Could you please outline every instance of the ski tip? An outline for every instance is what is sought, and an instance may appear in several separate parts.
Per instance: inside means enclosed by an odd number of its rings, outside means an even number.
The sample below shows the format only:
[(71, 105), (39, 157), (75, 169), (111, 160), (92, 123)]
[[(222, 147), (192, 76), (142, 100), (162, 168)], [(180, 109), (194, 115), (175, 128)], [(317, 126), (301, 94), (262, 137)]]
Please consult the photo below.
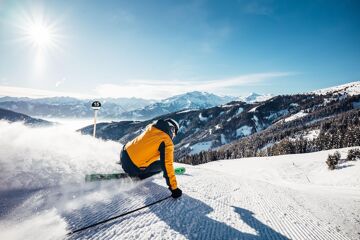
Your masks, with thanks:
[(184, 174), (186, 171), (185, 167), (178, 167), (173, 170), (175, 170), (175, 174), (178, 175)]

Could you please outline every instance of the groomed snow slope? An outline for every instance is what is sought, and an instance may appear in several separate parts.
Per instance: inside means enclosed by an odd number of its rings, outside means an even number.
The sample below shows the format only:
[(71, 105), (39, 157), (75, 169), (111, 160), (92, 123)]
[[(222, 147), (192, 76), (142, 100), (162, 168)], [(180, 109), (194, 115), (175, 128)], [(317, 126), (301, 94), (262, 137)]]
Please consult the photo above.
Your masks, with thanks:
[[(328, 152), (319, 152), (310, 154), (281, 156), (268, 158), (254, 158), (220, 161), (197, 166), (186, 166), (187, 173), (177, 178), (184, 195), (178, 200), (169, 199), (124, 217), (75, 234), (68, 237), (70, 239), (359, 239), (358, 227), (360, 218), (360, 181), (359, 176), (360, 162), (353, 162), (333, 171), (328, 171), (324, 162)], [(64, 239), (68, 232), (151, 203), (169, 195), (163, 178), (159, 175), (140, 182), (134, 182), (130, 180), (89, 183), (84, 183), (78, 175), (82, 176), (85, 172), (98, 171), (104, 156), (109, 157), (106, 166), (109, 171), (117, 170), (108, 161), (116, 161), (118, 144), (94, 139), (74, 133), (67, 133), (47, 127), (51, 138), (59, 139), (49, 145), (46, 140), (50, 141), (45, 133), (31, 142), (21, 141), (23, 135), (39, 134), (41, 130), (1, 123), (2, 143), (9, 142), (7, 146), (8, 158), (13, 155), (11, 145), (21, 142), (24, 146), (13, 156), (12, 161), (21, 160), (21, 164), (16, 164), (16, 168), (9, 169), (8, 161), (0, 155), (2, 189), (0, 193), (0, 239)], [(87, 166), (79, 167), (70, 160), (74, 156), (70, 149), (74, 147), (74, 142), (68, 138), (76, 138), (77, 154), (82, 151), (86, 152), (86, 147), (95, 148), (87, 158), (91, 157), (92, 163)], [(33, 184), (21, 178), (40, 176), (42, 172), (50, 173), (62, 165), (60, 173), (64, 172), (66, 177), (57, 176), (58, 182), (54, 181)], [(31, 163), (38, 163), (39, 159), (49, 164), (37, 165), (36, 173), (32, 173)], [(17, 178), (21, 180), (15, 185), (7, 185), (8, 181)], [(85, 157), (75, 155), (82, 164), (86, 165)], [(42, 149), (46, 146), (49, 148), (45, 154)], [(51, 181), (51, 173), (47, 175)], [(69, 165), (68, 169), (63, 165)]]

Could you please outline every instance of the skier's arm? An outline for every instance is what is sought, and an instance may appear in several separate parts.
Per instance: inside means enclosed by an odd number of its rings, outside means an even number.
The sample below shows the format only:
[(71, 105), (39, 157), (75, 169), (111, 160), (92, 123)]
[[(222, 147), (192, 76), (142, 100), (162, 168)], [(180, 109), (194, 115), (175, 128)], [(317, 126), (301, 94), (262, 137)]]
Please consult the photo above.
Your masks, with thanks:
[(162, 142), (159, 148), (160, 154), (160, 161), (162, 162), (163, 174), (163, 175), (166, 180), (167, 185), (169, 186), (171, 190), (173, 190), (177, 189), (177, 183), (176, 179), (173, 165), (174, 155), (174, 145), (171, 143), (173, 142), (169, 143)]

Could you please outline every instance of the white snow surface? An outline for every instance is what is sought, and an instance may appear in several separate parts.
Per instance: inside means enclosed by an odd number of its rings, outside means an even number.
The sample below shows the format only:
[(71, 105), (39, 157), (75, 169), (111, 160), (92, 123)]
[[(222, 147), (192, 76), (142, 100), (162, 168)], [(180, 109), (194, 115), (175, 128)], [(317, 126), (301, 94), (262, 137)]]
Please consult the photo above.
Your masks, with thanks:
[(320, 89), (312, 92), (312, 93), (320, 95), (323, 95), (331, 93), (339, 93), (343, 94), (345, 93), (349, 95), (356, 95), (360, 94), (360, 81), (355, 81), (357, 82), (353, 82), (341, 85), (323, 89)]
[(187, 112), (200, 111), (197, 109), (185, 109), (187, 110), (183, 110), (176, 113), (176, 114), (187, 113)]
[(236, 130), (236, 137), (243, 136), (241, 137), (246, 136), (247, 136), (251, 134), (252, 130), (252, 127), (246, 125), (241, 127), (237, 129)]
[(257, 106), (253, 108), (248, 111), (249, 112), (255, 112), (256, 110), (259, 106)]
[(201, 112), (199, 115), (200, 122), (201, 121), (206, 121), (209, 119), (207, 117), (203, 117)]
[[(344, 163), (337, 169), (333, 171), (328, 170), (325, 163), (328, 154), (335, 150), (314, 153), (271, 157), (224, 160), (196, 166), (178, 164), (174, 166), (186, 166), (186, 174), (177, 176), (178, 185), (183, 191), (183, 196), (176, 200), (171, 198), (125, 216), (69, 236), (66, 233), (136, 209), (168, 196), (170, 193), (161, 174), (156, 175), (146, 180), (134, 182), (129, 179), (88, 183), (80, 181), (88, 171), (121, 171), (121, 167), (112, 164), (118, 157), (119, 143), (101, 141), (77, 133), (62, 131), (51, 128), (38, 129), (25, 127), (21, 124), (0, 123), (1, 143), (1, 175), (9, 177), (14, 181), (30, 176), (28, 181), (12, 184), (8, 178), (1, 178), (0, 205), (0, 239), (134, 239), (317, 239), (359, 239), (360, 201), (360, 161)], [(346, 157), (347, 149), (340, 149), (342, 156)], [(17, 166), (11, 167), (10, 162)], [(59, 169), (58, 174), (53, 169)]]
[(310, 141), (315, 139), (319, 136), (320, 132), (320, 130), (318, 129), (314, 130), (310, 130), (309, 133), (308, 131), (306, 135), (304, 135), (304, 139), (309, 140), (310, 140)]
[(244, 102), (248, 103), (263, 102), (268, 100), (274, 97), (276, 95), (269, 94), (265, 94), (263, 95), (255, 93), (251, 93), (245, 97), (240, 97), (239, 100)]
[(190, 147), (191, 149), (190, 155), (191, 154), (196, 154), (202, 152), (200, 151), (205, 151), (210, 149), (212, 145), (212, 141), (209, 141), (205, 142), (200, 142), (195, 144)]
[(226, 136), (223, 134), (221, 134), (221, 144), (226, 144), (227, 143)]
[(239, 107), (235, 115), (235, 116), (240, 115), (243, 111), (244, 109), (241, 107)]
[[(253, 122), (254, 120), (255, 126), (256, 131), (261, 131), (263, 128), (263, 126), (259, 121), (258, 117), (255, 115), (252, 117)], [(250, 129), (250, 133), (251, 135), (251, 131)]]
[(302, 110), (300, 111), (299, 112), (288, 117), (284, 119), (285, 122), (289, 122), (303, 117), (308, 115), (308, 113), (306, 113)]
[(304, 131), (300, 133), (295, 134), (295, 136), (289, 138), (290, 141), (296, 141), (301, 139), (301, 137), (306, 140), (311, 141), (317, 138), (318, 138), (319, 134), (320, 134), (320, 130), (318, 129), (314, 129), (316, 130)]

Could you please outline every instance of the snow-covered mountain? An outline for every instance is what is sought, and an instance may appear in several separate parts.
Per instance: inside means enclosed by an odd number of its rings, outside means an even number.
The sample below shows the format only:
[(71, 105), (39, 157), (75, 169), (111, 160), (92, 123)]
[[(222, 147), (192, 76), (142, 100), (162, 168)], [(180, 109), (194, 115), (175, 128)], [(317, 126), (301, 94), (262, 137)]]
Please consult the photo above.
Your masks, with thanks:
[(202, 109), (211, 107), (219, 105), (235, 100), (237, 98), (228, 96), (221, 97), (214, 94), (203, 92), (195, 91), (191, 92), (174, 96), (153, 104), (147, 106), (141, 109), (123, 113), (122, 117), (126, 119), (150, 119), (154, 117), (162, 115), (167, 114), (181, 110), (192, 109)]
[[(226, 103), (236, 98), (227, 96), (222, 97), (212, 94), (204, 92), (190, 92), (159, 101), (133, 98), (112, 98), (98, 99), (102, 104), (101, 112), (99, 110), (99, 117), (110, 119), (132, 119), (136, 120), (143, 119), (149, 119), (161, 115), (166, 114), (184, 109), (202, 109)], [(84, 100), (67, 97), (57, 97), (36, 99), (7, 97), (2, 97), (0, 100), (0, 107), (6, 109), (33, 116), (51, 118), (88, 118), (93, 116), (93, 111), (90, 107), (93, 100)]]
[(323, 95), (328, 94), (345, 94), (345, 93), (349, 95), (359, 95), (360, 93), (360, 81), (355, 81), (357, 82), (353, 82), (337, 86), (321, 89), (311, 92), (311, 93)]
[[(178, 121), (181, 126), (178, 135), (175, 139), (177, 160), (193, 164), (211, 159), (219, 159), (219, 155), (225, 158), (233, 158), (233, 156), (254, 156), (258, 154), (274, 154), (280, 151), (284, 152), (289, 150), (278, 150), (278, 144), (283, 144), (283, 140), (290, 140), (294, 138), (302, 139), (314, 131), (318, 133), (316, 137), (325, 135), (329, 137), (334, 135), (332, 128), (326, 127), (333, 120), (333, 127), (339, 127), (351, 136), (360, 133), (360, 129), (352, 118), (356, 118), (356, 114), (360, 113), (360, 95), (345, 95), (331, 94), (326, 95), (308, 94), (301, 94), (277, 96), (263, 102), (247, 103), (240, 101), (235, 101), (224, 105), (203, 109), (182, 110), (174, 113), (170, 113), (156, 118), (165, 118), (170, 117)], [(125, 143), (140, 133), (153, 119), (141, 122), (136, 121), (100, 123), (97, 137), (114, 140)], [(189, 157), (224, 145), (229, 145), (234, 153), (227, 156), (224, 149), (219, 152), (201, 156)], [(355, 135), (353, 140), (342, 141), (339, 146), (353, 146), (357, 144)], [(303, 151), (313, 151), (317, 148), (328, 150), (329, 146), (321, 145), (309, 146)], [(81, 130), (84, 134), (92, 134), (93, 128), (89, 126)], [(348, 121), (344, 128), (337, 125)], [(235, 143), (245, 138), (245, 142)], [(332, 139), (331, 143), (336, 144)]]
[[(27, 98), (1, 97), (0, 100), (0, 107), (6, 109), (14, 111), (32, 116), (50, 118), (88, 118), (93, 116), (93, 111), (91, 108), (91, 104), (94, 100), (86, 100), (67, 97), (56, 97), (35, 99)], [(123, 112), (140, 108), (150, 104), (154, 103), (154, 100), (149, 100), (133, 98), (105, 98), (101, 99), (97, 99), (103, 104), (100, 112), (99, 110), (99, 117), (106, 118), (118, 119)]]
[[(306, 154), (286, 155), (275, 157), (240, 159), (220, 161), (196, 166), (175, 163), (175, 167), (183, 165), (186, 169), (186, 174), (177, 176), (178, 185), (184, 194), (178, 199), (167, 198), (171, 195), (161, 173), (143, 181), (134, 181), (130, 179), (87, 183), (83, 180), (85, 174), (97, 172), (122, 172), (121, 167), (115, 163), (118, 159), (121, 146), (118, 142), (104, 141), (72, 132), (67, 132), (56, 127), (49, 129), (27, 127), (19, 123), (8, 123), (0, 121), (1, 138), (0, 175), (0, 239), (18, 240), (53, 239), (210, 239), (247, 239), (256, 240), (279, 239), (358, 240), (358, 231), (360, 188), (360, 161), (341, 164), (337, 170), (329, 171), (325, 163), (327, 156), (335, 150)], [(121, 216), (112, 220), (69, 235), (73, 231), (116, 217)], [(340, 149), (341, 155), (345, 156), (348, 149)], [(165, 198), (162, 202), (154, 203)]]
[[(274, 95), (262, 95), (253, 93), (248, 96), (243, 98), (239, 98), (228, 96), (218, 96), (214, 94), (203, 92), (196, 91), (174, 96), (160, 101), (131, 98), (110, 98), (98, 99), (102, 104), (101, 112), (99, 110), (99, 117), (112, 119), (146, 120), (162, 115), (167, 114), (181, 110), (192, 109), (203, 109), (220, 105), (236, 100), (244, 101), (248, 103), (261, 102), (270, 99)], [(93, 116), (93, 112), (90, 107), (92, 100), (85, 100), (68, 97), (57, 97), (34, 99), (28, 98), (2, 97), (0, 100), (0, 107), (6, 109), (36, 117), (53, 118), (89, 118)]]
[(244, 102), (249, 103), (262, 102), (270, 99), (274, 97), (276, 95), (271, 94), (267, 94), (263, 95), (256, 93), (253, 92), (248, 95), (244, 97), (240, 97), (239, 100)]
[(41, 119), (33, 118), (27, 115), (19, 113), (4, 109), (0, 108), (0, 120), (5, 120), (9, 122), (22, 122), (27, 125), (36, 126), (48, 126), (52, 125), (52, 123)]

